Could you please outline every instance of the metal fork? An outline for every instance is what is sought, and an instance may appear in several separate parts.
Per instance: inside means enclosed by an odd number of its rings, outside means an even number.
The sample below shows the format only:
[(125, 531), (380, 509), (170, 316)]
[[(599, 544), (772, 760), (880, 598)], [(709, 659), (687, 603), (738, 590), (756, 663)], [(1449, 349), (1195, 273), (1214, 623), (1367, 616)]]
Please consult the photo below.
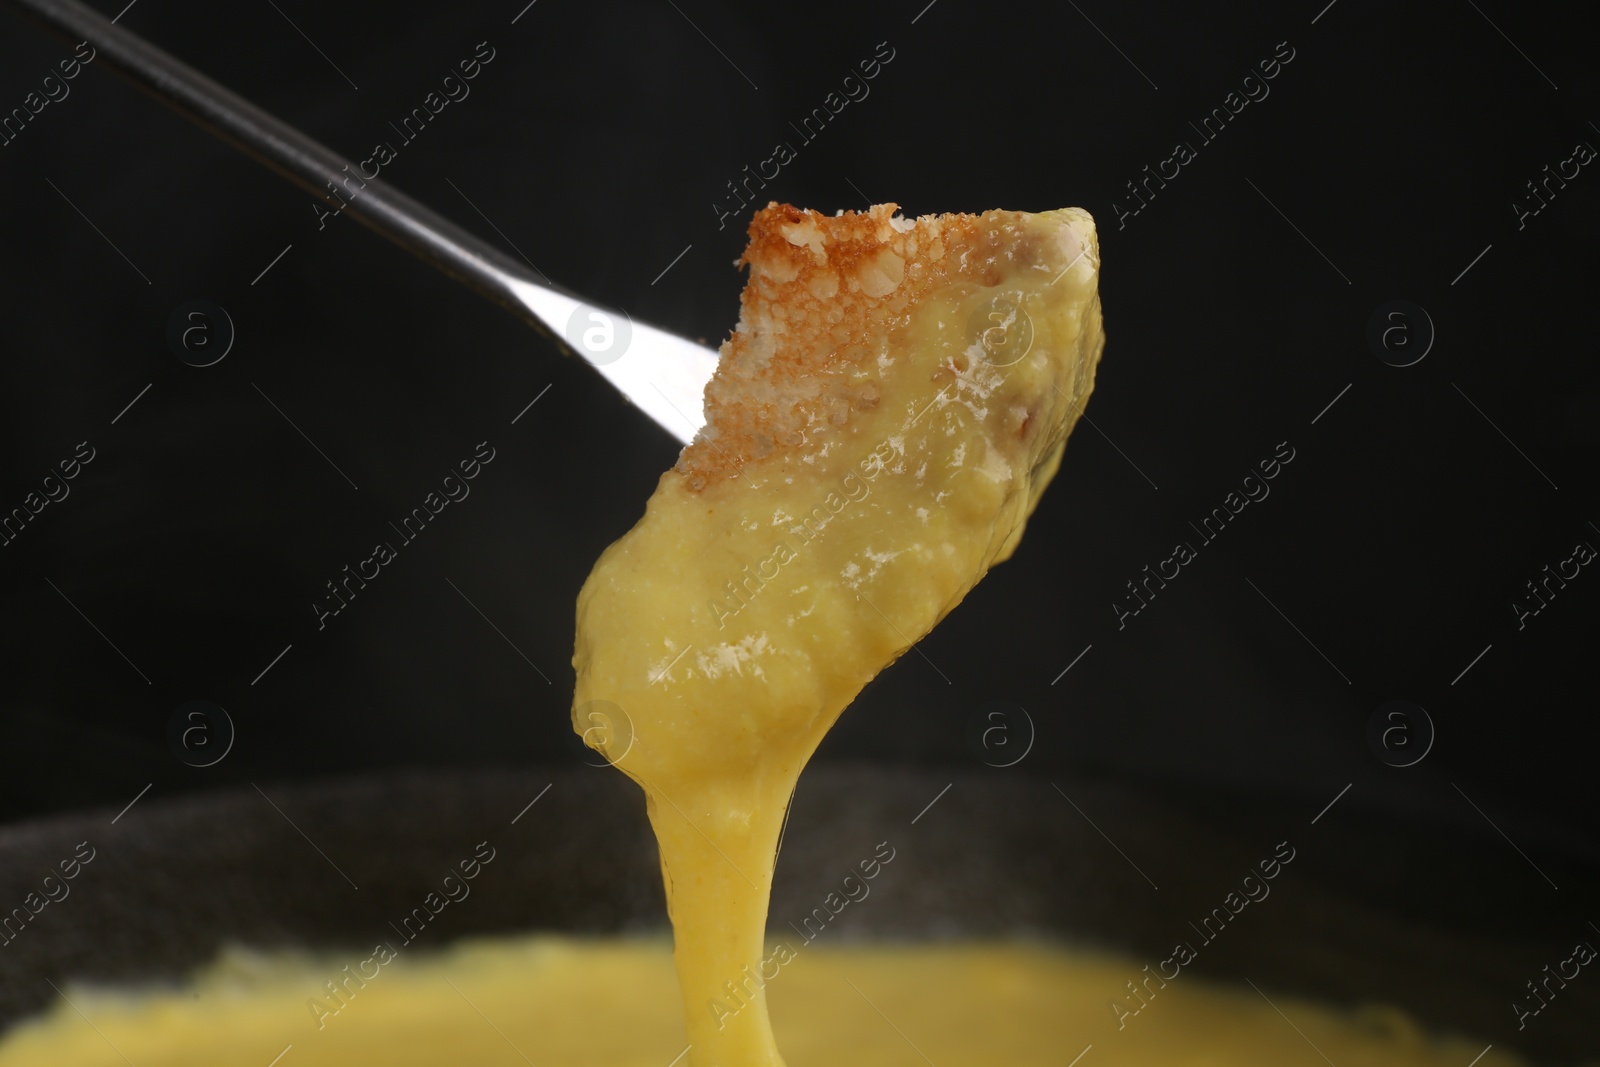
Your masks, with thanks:
[[(98, 52), (96, 59), (179, 114), (250, 155), (315, 196), (337, 206), (374, 231), (524, 319), (585, 360), (628, 399), (680, 441), (687, 443), (703, 423), (702, 395), (718, 359), (715, 351), (547, 282), (511, 258), (380, 179), (366, 179), (350, 161), (76, 0), (0, 0), (69, 40), (89, 42)], [(334, 198), (329, 188), (345, 191), (348, 200)]]

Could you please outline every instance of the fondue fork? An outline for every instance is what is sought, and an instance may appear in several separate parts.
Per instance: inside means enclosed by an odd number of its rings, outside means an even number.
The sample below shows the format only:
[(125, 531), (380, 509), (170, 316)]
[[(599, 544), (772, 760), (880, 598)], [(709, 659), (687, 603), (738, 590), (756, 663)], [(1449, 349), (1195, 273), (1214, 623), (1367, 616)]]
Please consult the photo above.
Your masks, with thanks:
[[(448, 275), (513, 312), (589, 364), (618, 391), (681, 442), (688, 443), (703, 423), (702, 396), (719, 356), (714, 350), (594, 302), (556, 285), (380, 179), (366, 179), (350, 161), (76, 0), (0, 0), (71, 41), (87, 41), (97, 50), (96, 67), (103, 64), (168, 107)], [(330, 192), (343, 189), (344, 199)]]

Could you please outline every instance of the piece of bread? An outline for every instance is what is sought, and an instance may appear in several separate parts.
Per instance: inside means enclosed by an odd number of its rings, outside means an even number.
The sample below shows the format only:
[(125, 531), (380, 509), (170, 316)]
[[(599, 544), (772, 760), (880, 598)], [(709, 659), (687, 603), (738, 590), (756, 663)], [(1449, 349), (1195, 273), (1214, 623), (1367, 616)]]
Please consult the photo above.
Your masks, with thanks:
[(1102, 345), (1094, 223), (1082, 210), (897, 218), (892, 204), (833, 217), (773, 203), (752, 221), (741, 319), (706, 390), (707, 424), (659, 483), (640, 522), (602, 555), (579, 595), (573, 723), (587, 742), (642, 785), (661, 852), (693, 1066), (780, 1067), (758, 977), (778, 965), (763, 946), (768, 891), (785, 811), (801, 769), (842, 710), (869, 680), (930, 630), (1016, 544), (1086, 399)]
[(908, 313), (929, 291), (965, 281), (984, 288), (999, 286), (1020, 264), (1056, 273), (1081, 256), (1098, 269), (1093, 227), (1087, 213), (1067, 211), (1055, 235), (1028, 225), (1026, 213), (1010, 211), (901, 218), (893, 202), (833, 216), (774, 202), (756, 213), (749, 227), (749, 246), (737, 263), (750, 269), (737, 329), (720, 347), (721, 360), (705, 394), (706, 425), (675, 466), (694, 492), (776, 451), (801, 451), (819, 428), (844, 426), (856, 412), (873, 410), (882, 399), (881, 368), (872, 341), (904, 325)]

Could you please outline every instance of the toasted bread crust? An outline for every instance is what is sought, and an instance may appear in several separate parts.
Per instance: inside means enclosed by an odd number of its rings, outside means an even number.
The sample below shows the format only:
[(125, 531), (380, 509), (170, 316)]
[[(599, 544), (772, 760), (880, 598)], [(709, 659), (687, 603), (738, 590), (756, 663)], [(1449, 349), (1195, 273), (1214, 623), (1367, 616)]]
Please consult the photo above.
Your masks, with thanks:
[(1007, 211), (898, 218), (894, 202), (832, 216), (774, 202), (755, 214), (749, 227), (749, 244), (738, 264), (750, 268), (737, 329), (720, 347), (720, 362), (705, 392), (706, 425), (682, 453), (674, 470), (688, 490), (697, 492), (742, 470), (748, 464), (801, 449), (814, 429), (847, 424), (853, 411), (871, 410), (879, 403), (881, 375), (910, 372), (908, 365), (889, 367), (879, 360), (881, 342), (930, 288), (961, 277), (983, 286), (999, 282), (1023, 213)]

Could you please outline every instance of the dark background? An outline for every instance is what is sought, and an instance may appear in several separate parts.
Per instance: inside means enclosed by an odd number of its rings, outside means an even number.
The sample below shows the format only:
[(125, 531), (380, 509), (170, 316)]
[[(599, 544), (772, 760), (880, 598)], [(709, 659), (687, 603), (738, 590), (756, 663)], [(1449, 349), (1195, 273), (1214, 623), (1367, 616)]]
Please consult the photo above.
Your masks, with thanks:
[[(1503, 931), (1527, 948), (1503, 981), (1505, 1002), (1588, 931), (1597, 879), (1595, 585), (1588, 567), (1519, 631), (1510, 603), (1581, 540), (1600, 547), (1594, 468), (1600, 420), (1592, 327), (1598, 177), (1589, 165), (1520, 229), (1511, 203), (1581, 140), (1600, 147), (1592, 44), (1572, 9), (1471, 2), (997, 7), (955, 1), (750, 8), (712, 2), (465, 4), (218, 5), (140, 0), (120, 22), (337, 150), (359, 158), (483, 41), (496, 56), (382, 176), (574, 290), (685, 334), (720, 341), (736, 319), (745, 212), (719, 230), (724, 184), (789, 140), (799, 155), (766, 190), (773, 198), (828, 211), (895, 199), (906, 214), (1083, 205), (1099, 220), (1108, 344), (1092, 402), (1017, 554), (847, 710), (817, 761), (1111, 784), (1220, 821), (1266, 811), (1308, 818), (1351, 784), (1334, 810), (1393, 849), (1395, 907), (1424, 924)], [(91, 64), (0, 153), (1, 507), (9, 512), (85, 439), (97, 457), (1, 554), (0, 820), (11, 823), (182, 797), (403, 769), (577, 768), (568, 735), (574, 597), (596, 555), (630, 526), (679, 446), (548, 340), (344, 217), (319, 230), (312, 199)], [(484, 439), (498, 452), (471, 490), (320, 633), (310, 603)], [(1120, 630), (1111, 604), (1283, 440), (1297, 458), (1147, 609)], [(1112, 205), (1247, 74), (1285, 41), (1294, 60), (1123, 229)], [(17, 106), (73, 48), (0, 9), (0, 109)], [(173, 309), (196, 298), (224, 305), (238, 332), (224, 361), (200, 370), (177, 360), (165, 340)], [(225, 760), (202, 770), (182, 764), (166, 738), (173, 710), (196, 698), (225, 706), (239, 734)], [(1425, 760), (1404, 770), (1384, 765), (1367, 739), (1371, 713), (1395, 698), (1425, 707), (1438, 734)], [(1398, 298), (1423, 306), (1438, 334), (1425, 360), (1401, 369), (1382, 362), (1365, 337), (1373, 311)], [(972, 717), (991, 700), (1026, 707), (1037, 734), (1026, 761), (991, 772), (970, 745)], [(895, 57), (810, 145), (790, 130), (885, 40)], [(1316, 859), (1327, 879), (1358, 881), (1373, 838), (1354, 834)], [(1443, 842), (1455, 851), (1447, 870), (1406, 860)]]

